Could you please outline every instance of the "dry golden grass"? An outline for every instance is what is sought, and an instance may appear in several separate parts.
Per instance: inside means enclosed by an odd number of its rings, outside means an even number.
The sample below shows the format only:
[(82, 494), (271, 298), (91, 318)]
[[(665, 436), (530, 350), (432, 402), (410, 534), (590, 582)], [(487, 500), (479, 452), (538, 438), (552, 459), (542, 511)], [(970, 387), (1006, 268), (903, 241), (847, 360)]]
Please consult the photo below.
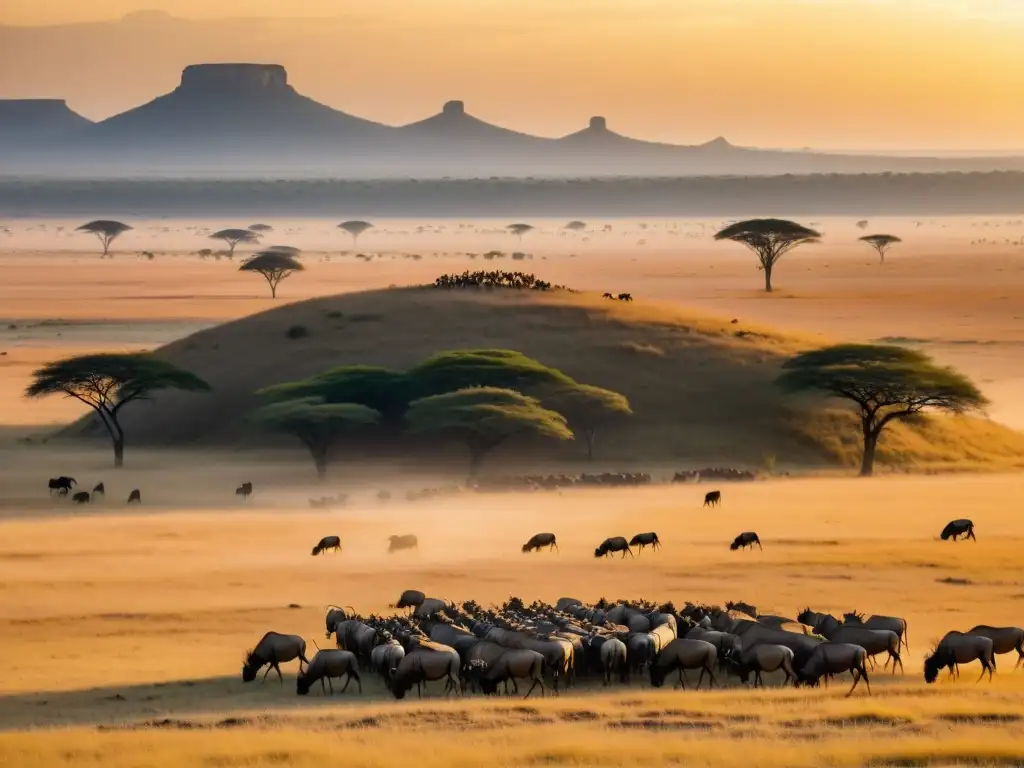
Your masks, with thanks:
[[(1024, 489), (1020, 475), (773, 481), (725, 487), (722, 509), (701, 509), (702, 487), (469, 497), (414, 505), (376, 503), (371, 487), (359, 491), (352, 507), (338, 513), (303, 510), (304, 493), (275, 497), (275, 508), (126, 511), (119, 505), (68, 515), (60, 507), (0, 523), (0, 641), (7, 669), (0, 686), (0, 765), (312, 765), (329, 759), (384, 767), (415, 760), (427, 766), (478, 764), (481, 753), (498, 765), (558, 764), (624, 766), (637, 760), (717, 766), (743, 759), (756, 765), (1011, 764), (1024, 758), (1024, 672), (1012, 672), (1013, 658), (1002, 657), (995, 684), (973, 684), (974, 667), (965, 667), (962, 681), (925, 686), (919, 673), (928, 644), (947, 630), (981, 623), (1019, 624), (1024, 588), (1019, 568), (1024, 522), (1005, 512)], [(301, 699), (293, 693), (294, 665), (285, 665), (286, 683), (242, 684), (238, 676), (242, 651), (269, 629), (298, 633), (322, 644), (322, 605), (350, 604), (362, 612), (383, 611), (407, 587), (450, 598), (498, 602), (513, 594), (552, 601), (563, 595), (715, 601), (745, 599), (764, 609), (793, 615), (806, 605), (835, 612), (852, 608), (907, 617), (910, 643), (906, 677), (874, 674), (874, 694), (794, 690), (654, 691), (642, 680), (607, 691), (592, 685), (555, 699), (393, 702), (377, 680), (364, 679), (364, 694)], [(603, 536), (657, 529), (666, 547), (630, 560), (595, 560), (591, 549)], [(934, 536), (948, 519), (969, 513), (978, 526), (978, 543), (939, 543)], [(557, 532), (563, 554), (521, 555), (518, 544), (541, 528)], [(387, 556), (386, 536), (415, 531), (421, 542), (419, 554)], [(732, 553), (726, 543), (743, 528), (760, 531), (766, 551)], [(343, 555), (310, 558), (310, 543), (334, 531), (343, 537)], [(149, 483), (180, 484), (181, 470), (149, 475)]]

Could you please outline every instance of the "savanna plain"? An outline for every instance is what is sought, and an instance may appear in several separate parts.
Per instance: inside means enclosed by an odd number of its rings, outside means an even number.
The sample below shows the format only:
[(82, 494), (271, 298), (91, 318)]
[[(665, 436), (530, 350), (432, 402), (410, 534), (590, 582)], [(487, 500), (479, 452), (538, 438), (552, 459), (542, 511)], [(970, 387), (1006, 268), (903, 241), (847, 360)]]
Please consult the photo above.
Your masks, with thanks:
[[(260, 278), (237, 271), (239, 260), (197, 257), (208, 230), (241, 222), (136, 221), (105, 260), (73, 221), (9, 221), (0, 239), (0, 424), (4, 425), (0, 473), (0, 764), (15, 766), (144, 766), (493, 765), (1017, 765), (1024, 764), (1024, 670), (1014, 670), (1015, 654), (1000, 657), (994, 681), (977, 683), (977, 664), (965, 665), (960, 679), (924, 684), (922, 659), (946, 631), (982, 624), (1019, 626), (1024, 608), (1019, 430), (1024, 428), (1024, 222), (977, 218), (871, 222), (905, 240), (881, 265), (852, 220), (822, 220), (823, 243), (794, 250), (776, 268), (776, 293), (765, 295), (751, 254), (710, 238), (720, 221), (594, 221), (586, 234), (566, 234), (558, 222), (542, 222), (520, 242), (502, 230), (505, 222), (382, 221), (355, 246), (328, 221), (273, 221), (273, 240), (302, 248), (306, 269), (283, 282), (275, 301)], [(757, 482), (461, 495), (410, 502), (404, 492), (464, 478), (464, 465), (371, 462), (350, 449), (321, 485), (307, 456), (286, 441), (262, 448), (207, 439), (161, 446), (157, 424), (114, 471), (108, 444), (52, 436), (84, 413), (69, 400), (26, 401), (21, 394), (42, 362), (88, 351), (136, 351), (218, 337), (187, 352), (201, 365), (241, 348), (257, 359), (270, 337), (233, 338), (260, 312), (284, 313), (281, 330), (297, 319), (314, 330), (308, 347), (294, 354), (323, 367), (365, 361), (336, 357), (315, 323), (335, 296), (432, 282), (438, 275), (482, 268), (519, 269), (576, 289), (572, 311), (598, 327), (576, 337), (579, 359), (544, 359), (537, 314), (518, 325), (497, 317), (482, 337), (523, 349), (575, 375), (590, 349), (613, 369), (643, 373), (630, 396), (638, 421), (660, 419), (640, 408), (710, 377), (691, 435), (652, 454), (648, 430), (608, 432), (592, 464), (569, 449), (548, 459), (514, 457), (517, 472), (646, 471), (662, 481), (678, 470), (730, 463), (759, 470)], [(284, 665), (284, 682), (241, 682), (242, 655), (268, 630), (294, 633), (323, 646), (325, 606), (350, 606), (362, 614), (387, 613), (405, 588), (481, 605), (573, 597), (710, 603), (744, 600), (764, 612), (793, 616), (803, 609), (903, 616), (909, 625), (904, 674), (873, 671), (871, 695), (843, 678), (827, 689), (783, 688), (774, 674), (755, 692), (721, 672), (722, 689), (653, 689), (642, 675), (607, 687), (592, 681), (545, 698), (441, 697), (438, 683), (423, 700), (395, 701), (376, 676), (364, 672), (362, 694), (295, 696), (296, 663)], [(741, 377), (777, 353), (835, 341), (885, 341), (917, 347), (970, 375), (992, 402), (987, 416), (1009, 429), (947, 427), (941, 451), (918, 448), (909, 433), (873, 479), (854, 478), (856, 460), (814, 463), (758, 423), (716, 407), (713, 397), (759, 399), (762, 379)], [(403, 363), (453, 346), (424, 326), (415, 337), (389, 337), (385, 320), (334, 329), (367, 349), (392, 348)], [(721, 328), (757, 328), (756, 335), (715, 343), (715, 365), (670, 368), (699, 347), (673, 347), (662, 329), (679, 320), (714, 340)], [(595, 559), (593, 549), (604, 537), (657, 530), (664, 547), (629, 558)], [(45, 480), (63, 474), (107, 486), (106, 500), (84, 507), (47, 496)], [(960, 516), (974, 520), (979, 541), (939, 541), (943, 525)], [(557, 533), (560, 553), (521, 554), (521, 543), (544, 529)], [(310, 558), (310, 546), (328, 533), (342, 536), (343, 552)], [(758, 530), (765, 550), (730, 552), (733, 535)], [(386, 554), (388, 535), (417, 534), (419, 551)], [(632, 293), (635, 303), (601, 316), (604, 291)], [(309, 498), (344, 491), (350, 502), (338, 509), (310, 509)], [(703, 493), (715, 487), (724, 495), (720, 508), (703, 508)], [(247, 501), (232, 495), (248, 479), (256, 490)], [(132, 488), (142, 489), (144, 505), (123, 505)], [(488, 458), (487, 472), (503, 473), (501, 453)], [(468, 257), (495, 249), (522, 257)], [(383, 294), (381, 313), (401, 309)]]

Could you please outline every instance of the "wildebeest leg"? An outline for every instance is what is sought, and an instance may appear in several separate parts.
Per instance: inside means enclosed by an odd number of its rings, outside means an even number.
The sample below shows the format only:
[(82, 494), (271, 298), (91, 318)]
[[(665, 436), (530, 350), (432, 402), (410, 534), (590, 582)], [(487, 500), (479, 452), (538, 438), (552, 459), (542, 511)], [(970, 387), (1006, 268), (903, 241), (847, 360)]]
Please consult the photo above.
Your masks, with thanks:
[(265, 682), (269, 673), (273, 668), (273, 666), (268, 666), (263, 678), (262, 683), (266, 683)]
[(709, 666), (705, 665), (704, 670), (705, 668), (707, 672), (709, 677), (709, 688), (714, 686), (718, 683), (714, 675), (712, 670)]
[(686, 690), (685, 680), (682, 667), (678, 667), (678, 672), (679, 686), (683, 689), (681, 690)]
[(513, 692), (517, 695), (518, 695), (518, 689), (516, 681), (514, 677), (511, 678), (511, 680), (513, 688)]
[(1017, 647), (1017, 651), (1019, 655), (1018, 660), (1014, 668), (1015, 670), (1019, 667), (1024, 663), (1024, 642), (1022, 645)]
[(277, 662), (272, 662), (273, 666), (277, 673), (279, 677), (279, 682), (283, 687), (283, 677), (280, 669)]
[[(541, 681), (536, 676), (533, 680), (533, 683), (524, 698), (524, 699), (528, 699), (531, 694), (536, 687)], [(541, 683), (541, 687), (542, 695), (543, 697), (543, 684)]]
[[(327, 694), (327, 690), (325, 684), (325, 678), (321, 676), (320, 680), (322, 692), (322, 696)], [(333, 689), (331, 690), (332, 694), (333, 694)], [(329, 678), (327, 678), (327, 679), (329, 683)]]
[(758, 688), (760, 683), (763, 687), (763, 681), (761, 675), (761, 670), (755, 670), (754, 681), (754, 689)]
[[(631, 557), (635, 557), (633, 552), (627, 545), (626, 552), (628, 552)], [(624, 558), (625, 554), (625, 552), (623, 555)]]
[(851, 688), (846, 695), (848, 697), (852, 694), (856, 687), (859, 682), (861, 674), (859, 670), (855, 669), (852, 670), (853, 678), (854, 682)]
[(898, 662), (901, 670), (901, 674), (905, 674), (905, 669), (901, 657), (902, 656), (898, 653), (894, 655), (893, 673), (895, 673), (895, 667)]
[(707, 666), (702, 666), (700, 674), (696, 688), (699, 692), (704, 676), (705, 671)]

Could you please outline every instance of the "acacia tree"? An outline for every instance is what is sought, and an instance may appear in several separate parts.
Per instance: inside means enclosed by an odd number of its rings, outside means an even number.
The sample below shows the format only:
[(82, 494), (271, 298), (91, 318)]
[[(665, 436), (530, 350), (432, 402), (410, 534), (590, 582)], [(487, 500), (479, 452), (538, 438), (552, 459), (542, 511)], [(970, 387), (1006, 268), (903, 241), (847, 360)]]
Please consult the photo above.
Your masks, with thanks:
[(448, 435), (463, 440), (468, 449), (470, 457), (469, 480), (474, 478), (486, 454), (510, 438), (528, 434), (562, 440), (573, 440), (573, 434), (567, 425), (565, 417), (554, 411), (546, 409), (534, 398), (523, 395), (513, 390), (488, 387), (474, 387), (420, 399), (411, 403), (406, 414), (406, 421), (410, 432)]
[(381, 367), (357, 365), (338, 367), (306, 379), (274, 385), (258, 391), (257, 395), (278, 402), (314, 398), (330, 404), (352, 403), (361, 405), (380, 413), (382, 426), (399, 426), (409, 402), (406, 374)]
[(254, 224), (250, 224), (248, 228), (250, 231), (262, 234), (268, 232), (273, 231), (273, 226), (263, 223), (256, 223)]
[(259, 233), (246, 229), (224, 229), (210, 235), (210, 239), (216, 239), (221, 240), (228, 244), (229, 248), (229, 258), (233, 258), (236, 246), (241, 243), (258, 243), (261, 236)]
[(339, 224), (338, 227), (351, 235), (354, 246), (357, 242), (359, 236), (373, 227), (373, 223), (359, 220), (351, 220)]
[(892, 245), (902, 242), (901, 238), (893, 235), (885, 234), (875, 234), (859, 238), (860, 241), (865, 242), (872, 246), (878, 253), (880, 257), (880, 263), (884, 263), (885, 255), (888, 250)]
[(325, 481), (331, 451), (344, 436), (356, 433), (379, 422), (381, 414), (375, 410), (355, 403), (326, 403), (321, 398), (312, 397), (281, 402), (268, 405), (256, 411), (250, 418), (254, 422), (272, 430), (294, 435), (307, 447), (315, 463), (318, 479)]
[(507, 229), (513, 234), (517, 236), (521, 243), (523, 235), (535, 229), (532, 225), (524, 223), (515, 223), (508, 225)]
[(272, 298), (276, 298), (276, 290), (279, 283), (295, 272), (304, 270), (304, 266), (292, 256), (286, 253), (275, 251), (265, 251), (248, 259), (240, 266), (239, 271), (246, 271), (258, 273), (266, 279), (271, 289)]
[(774, 266), (785, 253), (802, 244), (818, 242), (821, 233), (791, 221), (778, 219), (753, 219), (736, 223), (719, 231), (715, 236), (715, 240), (729, 240), (745, 245), (757, 255), (762, 269), (765, 275), (765, 292), (772, 292), (771, 278)]
[(125, 436), (119, 420), (120, 411), (129, 402), (148, 398), (151, 393), (165, 389), (175, 389), (189, 391), (208, 391), (211, 386), (194, 374), (144, 352), (131, 354), (98, 354), (75, 357), (48, 364), (33, 372), (33, 381), (25, 392), (26, 397), (33, 398), (56, 394), (63, 394), (83, 402), (96, 412), (112, 440), (116, 467), (123, 466)]
[(987, 400), (970, 380), (955, 370), (937, 365), (926, 354), (897, 346), (844, 344), (800, 354), (785, 363), (777, 384), (789, 392), (816, 391), (854, 402), (859, 407), (863, 441), (861, 476), (872, 475), (878, 440), (885, 427), (894, 420), (911, 421), (927, 410), (961, 413), (985, 407)]
[(595, 386), (577, 384), (573, 386), (559, 388), (542, 397), (544, 404), (566, 417), (568, 424), (575, 434), (582, 434), (586, 441), (588, 460), (592, 460), (597, 431), (613, 424), (632, 414), (627, 398), (622, 394)]
[(526, 391), (555, 386), (568, 387), (576, 386), (576, 381), (560, 371), (547, 366), (514, 350), (490, 349), (444, 350), (409, 370), (407, 374), (410, 400), (472, 387), (488, 387)]
[(105, 257), (109, 254), (109, 248), (112, 242), (123, 233), (132, 229), (132, 227), (122, 222), (110, 220), (95, 220), (82, 225), (76, 228), (76, 231), (83, 231), (96, 235), (100, 241), (103, 247), (102, 256)]

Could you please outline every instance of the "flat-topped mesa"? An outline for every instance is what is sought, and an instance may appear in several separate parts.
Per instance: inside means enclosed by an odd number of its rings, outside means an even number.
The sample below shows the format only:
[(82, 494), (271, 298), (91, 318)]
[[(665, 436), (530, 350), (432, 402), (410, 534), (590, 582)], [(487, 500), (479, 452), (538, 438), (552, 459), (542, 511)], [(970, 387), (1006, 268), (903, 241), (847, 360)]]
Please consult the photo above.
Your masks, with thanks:
[(27, 134), (35, 134), (70, 130), (89, 125), (90, 121), (71, 110), (63, 99), (0, 99), (0, 134), (18, 133)]
[(442, 114), (449, 116), (461, 116), (465, 115), (465, 106), (463, 101), (459, 100), (452, 100), (445, 103), (442, 110)]
[(596, 132), (604, 132), (608, 130), (606, 117), (601, 116), (595, 116), (590, 118), (589, 123), (589, 130)]
[(287, 72), (283, 66), (272, 64), (231, 63), (233, 64), (209, 64), (191, 65), (185, 68), (182, 74), (179, 92), (210, 94), (230, 94), (269, 95), (280, 93), (288, 93), (292, 91), (287, 81)]

